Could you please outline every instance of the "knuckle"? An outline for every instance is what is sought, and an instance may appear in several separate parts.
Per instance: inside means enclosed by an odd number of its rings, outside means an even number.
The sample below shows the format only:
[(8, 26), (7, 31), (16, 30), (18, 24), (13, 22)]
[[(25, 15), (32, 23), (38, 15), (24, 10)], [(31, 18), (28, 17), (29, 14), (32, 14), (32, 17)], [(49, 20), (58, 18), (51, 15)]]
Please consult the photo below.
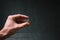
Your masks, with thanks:
[(12, 15), (9, 15), (8, 18), (12, 18)]
[(22, 14), (18, 14), (16, 15), (20, 15)]

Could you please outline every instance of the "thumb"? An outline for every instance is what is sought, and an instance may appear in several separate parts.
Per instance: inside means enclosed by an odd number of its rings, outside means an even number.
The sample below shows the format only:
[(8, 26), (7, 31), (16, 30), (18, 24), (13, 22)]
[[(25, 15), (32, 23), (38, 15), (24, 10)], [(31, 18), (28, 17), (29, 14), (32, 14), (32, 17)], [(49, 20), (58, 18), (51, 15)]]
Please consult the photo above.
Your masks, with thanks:
[(25, 23), (17, 24), (18, 28), (22, 28), (30, 25), (30, 23), (28, 22), (23, 22)]

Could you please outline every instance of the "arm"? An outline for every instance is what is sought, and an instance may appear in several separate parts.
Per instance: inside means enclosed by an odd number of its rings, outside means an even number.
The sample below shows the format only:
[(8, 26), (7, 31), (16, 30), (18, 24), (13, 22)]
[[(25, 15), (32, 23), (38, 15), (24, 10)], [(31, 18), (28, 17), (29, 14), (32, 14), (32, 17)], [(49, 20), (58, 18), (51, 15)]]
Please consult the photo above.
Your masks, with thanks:
[(24, 19), (29, 18), (28, 16), (20, 14), (15, 14), (17, 15), (12, 15), (8, 16), (8, 17), (5, 24), (3, 29), (0, 31), (0, 40), (3, 40), (14, 34), (20, 29), (26, 27), (24, 26), (29, 26), (30, 24), (30, 22), (25, 22), (22, 20), (26, 20)]

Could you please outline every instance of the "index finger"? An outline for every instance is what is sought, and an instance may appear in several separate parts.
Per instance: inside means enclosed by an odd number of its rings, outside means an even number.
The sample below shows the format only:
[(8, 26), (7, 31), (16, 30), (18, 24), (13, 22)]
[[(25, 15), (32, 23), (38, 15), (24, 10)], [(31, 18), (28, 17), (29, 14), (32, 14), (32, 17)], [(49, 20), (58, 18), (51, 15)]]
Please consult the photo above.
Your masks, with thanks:
[(18, 18), (16, 17), (25, 18), (30, 18), (26, 15), (18, 14), (14, 14), (16, 15), (11, 15), (12, 18)]

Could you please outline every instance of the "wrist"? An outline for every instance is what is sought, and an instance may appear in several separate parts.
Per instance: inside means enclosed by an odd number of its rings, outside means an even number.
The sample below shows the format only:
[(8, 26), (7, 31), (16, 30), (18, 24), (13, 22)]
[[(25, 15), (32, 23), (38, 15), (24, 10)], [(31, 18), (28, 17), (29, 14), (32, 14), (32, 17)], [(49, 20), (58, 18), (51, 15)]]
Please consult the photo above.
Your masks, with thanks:
[(6, 39), (7, 31), (6, 29), (2, 29), (1, 31), (0, 29), (0, 40), (2, 40)]
[(0, 33), (0, 40), (4, 40), (4, 34), (1, 30)]

